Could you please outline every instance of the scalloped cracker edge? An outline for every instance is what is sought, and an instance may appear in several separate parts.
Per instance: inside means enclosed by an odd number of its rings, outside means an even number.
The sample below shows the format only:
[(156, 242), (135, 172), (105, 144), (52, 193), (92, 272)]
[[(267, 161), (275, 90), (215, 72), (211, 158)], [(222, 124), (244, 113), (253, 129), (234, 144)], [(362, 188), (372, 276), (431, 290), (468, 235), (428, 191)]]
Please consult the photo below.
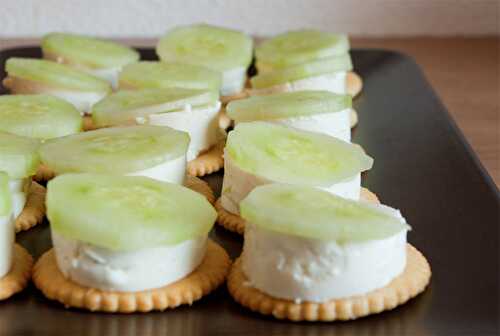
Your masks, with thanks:
[(224, 142), (222, 141), (212, 147), (207, 151), (201, 154), (193, 160), (187, 163), (187, 171), (188, 175), (201, 177), (218, 171), (223, 168), (224, 164), (223, 154)]
[(46, 210), (45, 203), (46, 188), (34, 181), (32, 181), (29, 190), (26, 203), (22, 211), (16, 219), (15, 222), (15, 233), (27, 230), (42, 222), (44, 218)]
[(163, 287), (145, 291), (129, 292), (105, 291), (82, 286), (64, 277), (57, 266), (53, 249), (45, 253), (37, 262), (34, 267), (33, 280), (36, 286), (47, 298), (62, 303), (66, 308), (70, 307), (102, 312), (115, 313), (123, 313), (146, 312), (157, 310), (162, 311), (186, 304), (190, 305), (197, 300), (211, 292), (221, 285), (225, 280), (229, 271), (231, 263), (229, 256), (224, 249), (209, 239), (206, 254), (202, 262), (191, 274), (176, 282)]
[(14, 246), (13, 262), (11, 270), (4, 276), (0, 278), (0, 301), (4, 300), (21, 291), (27, 286), (30, 278), (33, 266), (33, 258), (23, 247), (16, 243)]
[(405, 303), (425, 290), (431, 278), (431, 269), (426, 259), (419, 251), (407, 243), (407, 263), (404, 271), (384, 287), (362, 295), (339, 299), (333, 299), (323, 303), (306, 302), (298, 303), (288, 300), (275, 298), (266, 294), (259, 290), (249, 286), (248, 281), (242, 270), (240, 257), (235, 261), (228, 278), (228, 288), (231, 295), (239, 304), (253, 311), (266, 315), (271, 315), (278, 319), (285, 319), (293, 321), (322, 321), (351, 320), (393, 309)]

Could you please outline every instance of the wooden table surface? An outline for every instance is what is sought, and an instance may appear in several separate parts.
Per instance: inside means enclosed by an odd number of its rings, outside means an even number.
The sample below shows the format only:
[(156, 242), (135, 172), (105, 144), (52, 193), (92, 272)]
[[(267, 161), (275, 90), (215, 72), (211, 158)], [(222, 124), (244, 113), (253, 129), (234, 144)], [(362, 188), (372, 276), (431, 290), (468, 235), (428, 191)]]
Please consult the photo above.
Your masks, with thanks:
[[(358, 48), (376, 48), (396, 50), (412, 56), (423, 69), (426, 76), (450, 112), (483, 164), (498, 186), (500, 182), (499, 154), (500, 150), (500, 123), (499, 119), (500, 109), (500, 37), (476, 38), (438, 38), (420, 37), (418, 38), (385, 38), (381, 39), (365, 38), (352, 38), (352, 46)], [(0, 39), (0, 48), (5, 48), (23, 45), (33, 45), (38, 40), (28, 39)], [(152, 46), (155, 41), (151, 39), (133, 39), (125, 42), (138, 46)]]

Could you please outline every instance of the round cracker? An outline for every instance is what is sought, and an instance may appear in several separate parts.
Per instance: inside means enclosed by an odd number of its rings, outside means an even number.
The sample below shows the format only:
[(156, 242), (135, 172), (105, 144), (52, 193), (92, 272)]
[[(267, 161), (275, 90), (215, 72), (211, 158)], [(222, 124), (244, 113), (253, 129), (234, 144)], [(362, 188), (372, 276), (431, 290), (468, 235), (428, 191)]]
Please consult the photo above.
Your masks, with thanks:
[(212, 147), (207, 151), (201, 154), (193, 160), (187, 163), (187, 171), (188, 175), (201, 177), (218, 171), (223, 168), (224, 164), (223, 153), (224, 143), (223, 141)]
[(347, 89), (347, 93), (353, 97), (353, 98), (359, 95), (359, 94), (362, 90), (363, 86), (363, 82), (361, 77), (356, 73), (351, 71), (347, 73), (346, 82)]
[(50, 180), (55, 177), (55, 173), (51, 168), (44, 164), (40, 164), (35, 175), (33, 179), (38, 182), (46, 182)]
[(45, 203), (46, 188), (34, 181), (32, 181), (28, 193), (26, 203), (22, 211), (16, 219), (15, 222), (15, 229), (16, 233), (18, 232), (27, 230), (42, 222), (44, 218), (46, 210)]
[(45, 253), (35, 264), (33, 275), (33, 280), (36, 287), (49, 299), (57, 301), (68, 307), (72, 307), (94, 311), (113, 313), (123, 313), (146, 312), (157, 310), (162, 311), (186, 304), (190, 305), (195, 301), (206, 295), (221, 285), (225, 280), (230, 268), (231, 262), (229, 257), (225, 250), (213, 241), (209, 240), (207, 246), (206, 254), (202, 262), (194, 271), (184, 278), (174, 283), (156, 289), (134, 292), (105, 291), (82, 286), (64, 277), (58, 268), (53, 249)]
[(299, 303), (289, 300), (275, 298), (255, 288), (249, 286), (249, 282), (242, 270), (241, 257), (236, 260), (228, 277), (228, 288), (231, 295), (237, 302), (253, 311), (266, 315), (271, 315), (278, 319), (287, 319), (293, 321), (322, 321), (351, 320), (393, 309), (405, 303), (425, 290), (430, 280), (431, 274), (431, 269), (426, 259), (419, 251), (407, 243), (407, 263), (404, 271), (384, 287), (362, 295), (339, 299), (333, 299), (323, 303), (305, 302)]
[(27, 286), (31, 275), (33, 264), (33, 259), (26, 249), (15, 243), (14, 248), (13, 261), (11, 270), (4, 276), (0, 278), (0, 300), (4, 300), (21, 291)]
[(215, 200), (215, 197), (213, 192), (207, 182), (197, 177), (187, 175), (185, 180), (184, 182), (184, 186), (205, 196), (210, 203), (213, 204)]
[(244, 89), (240, 92), (232, 95), (226, 96), (221, 96), (220, 99), (221, 103), (225, 105), (230, 102), (234, 100), (238, 100), (247, 98), (248, 97), (248, 93), (246, 89)]
[[(233, 232), (243, 235), (245, 227), (245, 222), (243, 218), (236, 214), (232, 213), (228, 211), (223, 207), (221, 203), (220, 197), (215, 203), (215, 207), (218, 215), (217, 219), (217, 223), (222, 226), (226, 229)], [(377, 204), (380, 204), (378, 197), (372, 192), (367, 189), (362, 187), (360, 194), (360, 199), (366, 201)]]
[(92, 117), (89, 115), (85, 115), (83, 116), (82, 117), (82, 130), (85, 131), (89, 131), (98, 129), (100, 127), (96, 127), (93, 122)]
[(353, 109), (351, 109), (350, 114), (350, 127), (353, 128), (357, 126), (359, 119), (357, 111)]

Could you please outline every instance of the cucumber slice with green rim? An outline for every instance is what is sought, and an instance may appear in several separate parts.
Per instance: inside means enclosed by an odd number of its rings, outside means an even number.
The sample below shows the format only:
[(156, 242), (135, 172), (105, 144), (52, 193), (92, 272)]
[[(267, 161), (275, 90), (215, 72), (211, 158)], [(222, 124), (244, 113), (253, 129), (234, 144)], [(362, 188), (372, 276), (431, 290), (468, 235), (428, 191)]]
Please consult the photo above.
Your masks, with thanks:
[(44, 36), (41, 45), (42, 50), (45, 55), (49, 54), (63, 59), (65, 63), (80, 65), (91, 68), (110, 68), (121, 67), (127, 64), (138, 61), (140, 57), (138, 52), (131, 48), (109, 41), (83, 35), (64, 33), (52, 33)]
[(255, 188), (240, 204), (241, 216), (248, 222), (268, 230), (301, 237), (330, 241), (334, 241), (341, 244), (385, 239), (410, 228), (405, 222), (397, 210), (384, 206), (348, 200), (325, 191), (310, 187), (279, 184), (270, 184)]
[(10, 77), (14, 77), (43, 84), (51, 88), (60, 89), (64, 89), (93, 92), (111, 92), (110, 84), (104, 80), (90, 75), (82, 71), (73, 68), (69, 66), (45, 60), (25, 58), (9, 58), (6, 63), (6, 71)]
[(277, 182), (326, 187), (353, 177), (363, 171), (370, 169), (374, 160), (368, 156), (357, 146), (326, 135), (303, 131), (279, 125), (262, 122), (239, 123), (233, 131), (229, 133), (225, 151), (232, 163), (237, 165), (242, 170), (269, 180)]
[(51, 224), (51, 229), (63, 236), (113, 250), (130, 251), (175, 244), (207, 235), (216, 220), (216, 212), (203, 195), (179, 185), (162, 182), (145, 177), (90, 174), (66, 174), (57, 177), (49, 182), (47, 188), (47, 216)]
[(204, 67), (189, 64), (148, 61), (143, 61), (125, 66), (119, 76), (119, 88), (131, 88), (135, 89), (146, 88), (169, 88), (206, 89), (216, 91), (220, 91), (221, 81), (221, 74), (217, 72)]
[(230, 102), (227, 106), (226, 112), (229, 117), (237, 122), (243, 122), (263, 120), (281, 119), (320, 114), (339, 112), (352, 107), (352, 99), (350, 95), (341, 95), (326, 91), (295, 91), (263, 96), (253, 96), (249, 98)]
[(251, 38), (243, 33), (234, 30), (203, 24), (197, 24), (195, 25), (178, 27), (168, 31), (166, 35), (161, 38), (156, 48), (156, 52), (162, 61), (173, 62), (178, 62), (199, 65), (218, 71), (224, 71), (241, 67), (247, 68), (250, 64), (252, 60), (252, 54), (253, 42)]
[(40, 163), (38, 152), (40, 141), (36, 139), (21, 136), (3, 132), (0, 131), (0, 171), (3, 171), (7, 173), (11, 179), (22, 179), (34, 175)]
[(131, 91), (120, 91), (108, 96), (93, 106), (92, 111), (92, 118), (97, 127), (123, 124), (134, 120), (138, 117), (143, 117), (152, 114), (182, 110), (186, 105), (197, 106), (208, 104), (215, 104), (219, 98), (218, 92), (208, 90), (176, 88), (170, 88), (168, 89), (146, 89)]
[(281, 68), (306, 62), (309, 62), (313, 60), (346, 54), (349, 50), (349, 41), (347, 35), (329, 33), (313, 30), (299, 30), (281, 34), (265, 41), (256, 48), (256, 57), (258, 61), (264, 63), (272, 68)]
[(258, 74), (251, 78), (252, 87), (259, 89), (302, 79), (331, 73), (349, 71), (352, 69), (351, 57), (347, 54), (344, 55), (336, 56), (315, 60), (307, 63), (303, 63), (284, 68)]
[(189, 135), (184, 132), (175, 130), (168, 127), (154, 126), (132, 126), (128, 127), (105, 128), (49, 140), (41, 146), (39, 150), (42, 162), (48, 166), (58, 174), (77, 172), (127, 174), (150, 168), (185, 155), (189, 144)]
[(9, 186), (9, 177), (6, 172), (0, 171), (0, 217), (9, 216), (12, 212), (12, 201), (11, 192)]
[(48, 139), (63, 136), (80, 132), (82, 128), (82, 119), (79, 111), (76, 110), (73, 105), (61, 99), (48, 95), (5, 95), (0, 97), (0, 130), (11, 133), (23, 136), (41, 139)]

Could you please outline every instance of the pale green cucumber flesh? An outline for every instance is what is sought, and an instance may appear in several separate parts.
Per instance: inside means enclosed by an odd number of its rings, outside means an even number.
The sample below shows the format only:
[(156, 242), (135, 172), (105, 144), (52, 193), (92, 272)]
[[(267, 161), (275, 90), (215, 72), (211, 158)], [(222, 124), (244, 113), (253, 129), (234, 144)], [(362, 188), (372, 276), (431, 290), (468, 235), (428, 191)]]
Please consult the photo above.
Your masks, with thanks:
[(111, 91), (110, 84), (104, 80), (93, 76), (69, 66), (46, 60), (26, 58), (9, 58), (6, 63), (6, 71), (10, 77), (13, 77), (34, 82), (40, 85), (45, 85), (49, 88), (54, 89), (63, 89), (84, 91), (93, 92), (102, 92), (106, 93)]
[(312, 30), (299, 30), (281, 34), (265, 41), (256, 47), (256, 57), (258, 61), (263, 63), (272, 68), (282, 68), (326, 57), (337, 56), (348, 53), (349, 49), (349, 42), (346, 35), (330, 33)]
[(2, 171), (0, 171), (0, 217), (4, 217), (10, 215), (12, 211), (12, 200), (11, 193), (9, 187), (9, 178), (8, 174)]
[(187, 105), (196, 106), (206, 104), (215, 104), (218, 100), (219, 96), (217, 92), (209, 90), (176, 88), (169, 88), (167, 89), (154, 89), (122, 90), (108, 96), (93, 106), (92, 111), (92, 116), (94, 123), (98, 126), (106, 126), (122, 124), (131, 121), (138, 117), (143, 117), (153, 113), (160, 113), (173, 111), (181, 109)]
[(247, 172), (267, 179), (276, 182), (328, 187), (332, 185), (355, 177), (363, 171), (370, 169), (374, 160), (368, 156), (357, 146), (326, 135), (299, 130), (275, 124), (262, 122), (239, 123), (229, 134), (225, 150), (228, 159), (240, 169)]
[(216, 219), (216, 212), (203, 195), (179, 185), (162, 182), (145, 177), (92, 174), (66, 174), (57, 177), (48, 183), (47, 192), (47, 214), (52, 230), (66, 237), (113, 250), (128, 251), (179, 244), (184, 241), (201, 237), (208, 234)]
[(172, 63), (149, 61), (144, 61), (132, 64), (124, 67), (119, 76), (119, 87), (123, 89), (131, 88), (135, 89), (146, 88), (169, 88), (206, 89), (216, 91), (220, 91), (221, 81), (221, 74), (217, 72), (201, 66), (178, 63)]
[(12, 134), (0, 131), (0, 171), (3, 171), (7, 173), (11, 179), (20, 179), (32, 176), (36, 172), (40, 162), (38, 153), (37, 151), (40, 144), (39, 140)]
[(80, 132), (82, 128), (82, 119), (80, 113), (74, 107), (74, 106), (63, 100), (49, 95), (5, 95), (0, 97), (0, 130), (18, 135), (40, 139), (48, 139), (63, 136)]
[(150, 168), (185, 155), (189, 144), (189, 135), (184, 132), (161, 126), (129, 126), (123, 127), (105, 128), (49, 140), (40, 147), (40, 154), (42, 162), (48, 166), (58, 174), (77, 172), (127, 174)]
[(251, 78), (252, 87), (259, 89), (307, 78), (333, 73), (350, 71), (352, 68), (351, 57), (347, 54), (337, 56), (315, 60), (307, 63), (304, 63), (259, 74)]
[(166, 35), (161, 38), (157, 46), (156, 51), (162, 61), (171, 62), (178, 62), (199, 65), (218, 71), (223, 71), (241, 67), (247, 68), (251, 64), (253, 42), (250, 37), (240, 32), (224, 28), (203, 24), (197, 24), (195, 25), (178, 27), (168, 31)]
[(240, 204), (241, 215), (247, 222), (271, 231), (307, 238), (329, 241), (334, 241), (340, 244), (362, 242), (385, 239), (409, 229), (403, 218), (399, 217), (394, 209), (389, 210), (377, 205), (345, 199), (325, 191), (310, 187), (281, 184), (271, 184), (255, 188)]
[(298, 91), (259, 96), (253, 96), (249, 98), (233, 101), (227, 105), (226, 112), (229, 117), (237, 122), (243, 122), (263, 120), (281, 119), (342, 111), (351, 108), (352, 104), (352, 99), (350, 95), (343, 95), (325, 91)]
[(81, 65), (91, 68), (119, 68), (127, 64), (138, 61), (140, 57), (138, 52), (131, 48), (121, 45), (117, 43), (83, 35), (66, 33), (52, 33), (44, 36), (41, 45), (42, 50), (44, 54), (49, 54), (62, 58), (69, 63)]

